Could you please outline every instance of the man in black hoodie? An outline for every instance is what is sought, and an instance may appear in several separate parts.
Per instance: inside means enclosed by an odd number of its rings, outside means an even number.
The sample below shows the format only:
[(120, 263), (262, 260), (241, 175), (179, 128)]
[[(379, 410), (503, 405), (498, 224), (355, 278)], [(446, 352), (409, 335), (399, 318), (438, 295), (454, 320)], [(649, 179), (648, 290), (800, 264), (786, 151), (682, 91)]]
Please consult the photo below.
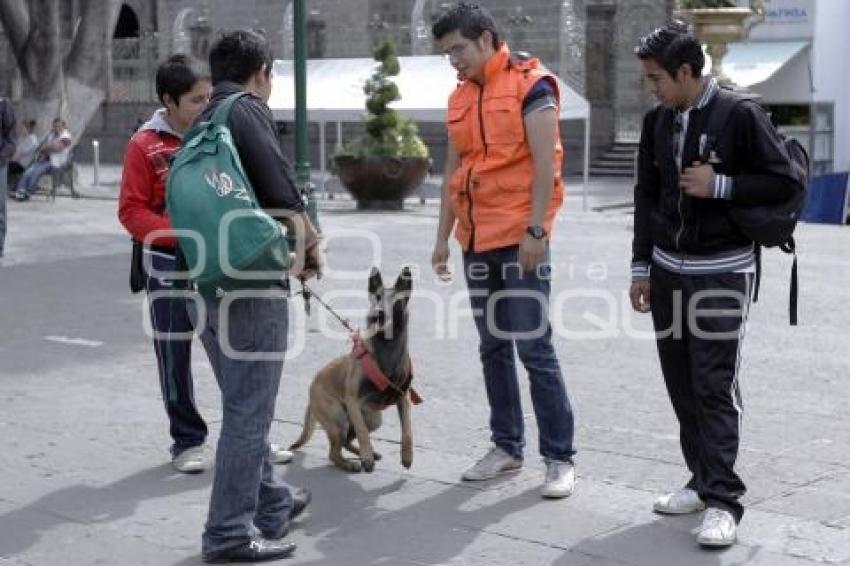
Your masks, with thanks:
[(700, 43), (678, 22), (645, 36), (636, 50), (646, 80), (660, 104), (645, 116), (640, 142), (638, 178), (636, 183), (631, 298), (635, 311), (652, 313), (661, 365), (669, 396), (680, 425), (680, 443), (691, 477), (684, 487), (659, 498), (653, 507), (658, 513), (683, 514), (706, 510), (696, 540), (703, 546), (727, 546), (734, 543), (743, 508), (739, 501), (746, 489), (734, 468), (739, 446), (742, 404), (738, 382), (740, 354), (755, 269), (755, 244), (735, 226), (729, 215), (730, 207), (786, 202), (800, 189), (784, 144), (763, 109), (750, 99), (734, 103), (725, 128), (710, 127), (712, 112), (723, 97), (733, 97), (710, 76), (702, 76), (704, 58)]
[[(286, 534), (290, 523), (309, 503), (310, 491), (292, 489), (273, 473), (268, 437), (282, 371), (288, 331), (288, 312), (283, 280), (253, 295), (232, 294), (205, 300), (206, 322), (201, 338), (222, 393), (223, 417), (216, 454), (215, 471), (208, 516), (202, 540), (202, 551), (205, 562), (258, 562), (290, 556), (296, 545), (281, 540)], [(305, 280), (321, 272), (319, 241), (292, 178), (291, 167), (282, 154), (275, 133), (273, 118), (267, 103), (272, 90), (272, 59), (268, 43), (261, 35), (248, 31), (236, 31), (223, 34), (210, 49), (210, 64), (213, 92), (209, 105), (196, 121), (208, 121), (221, 102), (234, 93), (247, 92), (233, 104), (227, 123), (240, 160), (260, 205), (288, 227), (296, 239), (296, 250), (303, 250), (303, 257), (296, 257), (291, 275)]]

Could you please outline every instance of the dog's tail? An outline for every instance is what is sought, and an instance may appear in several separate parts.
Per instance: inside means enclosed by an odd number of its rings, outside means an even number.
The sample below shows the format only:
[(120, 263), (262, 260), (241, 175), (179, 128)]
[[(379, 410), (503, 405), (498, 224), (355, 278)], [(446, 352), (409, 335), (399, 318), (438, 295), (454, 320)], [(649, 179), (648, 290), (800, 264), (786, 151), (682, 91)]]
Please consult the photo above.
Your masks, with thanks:
[(309, 404), (305, 412), (303, 428), (299, 437), (289, 448), (289, 450), (294, 450), (299, 448), (306, 444), (310, 439), (316, 427), (317, 421)]

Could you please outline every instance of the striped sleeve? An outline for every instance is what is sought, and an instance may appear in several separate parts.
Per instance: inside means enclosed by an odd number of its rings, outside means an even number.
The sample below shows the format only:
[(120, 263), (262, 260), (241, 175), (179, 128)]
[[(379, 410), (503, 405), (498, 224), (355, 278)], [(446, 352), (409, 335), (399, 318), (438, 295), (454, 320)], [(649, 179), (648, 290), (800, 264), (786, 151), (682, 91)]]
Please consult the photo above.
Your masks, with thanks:
[(636, 261), (631, 264), (631, 278), (632, 282), (635, 282), (649, 279), (650, 275), (650, 263), (641, 261)]
[(720, 174), (714, 174), (711, 183), (713, 198), (718, 199), (731, 200), (733, 195), (734, 182), (732, 177)]

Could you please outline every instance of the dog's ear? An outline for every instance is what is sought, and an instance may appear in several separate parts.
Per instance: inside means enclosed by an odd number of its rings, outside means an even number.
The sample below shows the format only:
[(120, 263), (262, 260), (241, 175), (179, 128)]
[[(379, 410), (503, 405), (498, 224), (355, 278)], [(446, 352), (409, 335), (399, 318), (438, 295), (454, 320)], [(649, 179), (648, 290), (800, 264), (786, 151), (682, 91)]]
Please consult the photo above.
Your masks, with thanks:
[(384, 287), (381, 275), (379, 270), (377, 267), (373, 267), (371, 271), (370, 276), (368, 282), (368, 292), (371, 294), (375, 294), (384, 289)]
[(402, 270), (394, 285), (394, 292), (396, 297), (401, 300), (401, 306), (406, 309), (412, 292), (413, 278), (410, 268), (406, 265)]
[(396, 292), (404, 292), (409, 293), (412, 289), (413, 281), (413, 277), (409, 266), (404, 266), (402, 270), (395, 283), (395, 288)]

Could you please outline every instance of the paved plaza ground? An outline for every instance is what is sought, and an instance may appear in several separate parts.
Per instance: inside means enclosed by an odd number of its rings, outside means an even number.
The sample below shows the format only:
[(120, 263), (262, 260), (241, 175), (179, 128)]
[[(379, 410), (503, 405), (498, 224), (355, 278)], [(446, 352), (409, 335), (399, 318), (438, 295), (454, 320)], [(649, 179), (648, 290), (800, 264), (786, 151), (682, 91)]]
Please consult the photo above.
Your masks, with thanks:
[[(473, 485), (459, 482), (460, 471), (488, 448), (487, 409), (477, 353), (477, 338), (466, 306), (463, 282), (439, 285), (427, 269), (438, 215), (434, 201), (413, 199), (403, 213), (359, 213), (347, 198), (321, 199), (321, 221), (326, 234), (328, 275), (314, 286), (327, 299), (353, 313), (365, 305), (366, 272), (374, 262), (393, 280), (403, 263), (420, 266), (413, 302), (411, 346), (424, 403), (414, 409), (415, 464), (406, 472), (399, 463), (399, 428), (394, 412), (388, 412), (375, 442), (384, 456), (372, 474), (347, 475), (330, 466), (321, 430), (292, 463), (279, 469), (289, 482), (312, 488), (315, 501), (290, 536), (299, 545), (295, 557), (283, 563), (337, 566), (384, 565), (721, 566), (747, 564), (770, 566), (850, 564), (850, 329), (847, 285), (850, 280), (850, 227), (811, 225), (800, 226), (800, 327), (787, 323), (789, 258), (775, 251), (766, 253), (761, 298), (753, 309), (745, 345), (742, 384), (746, 412), (739, 470), (749, 488), (738, 546), (719, 552), (699, 551), (691, 532), (699, 517), (661, 517), (650, 512), (653, 498), (687, 479), (677, 443), (677, 426), (661, 380), (648, 317), (631, 313), (626, 300), (632, 219), (622, 208), (583, 212), (575, 179), (555, 233), (553, 307), (557, 347), (576, 414), (578, 491), (568, 500), (545, 501), (537, 495), (543, 472), (525, 376), (521, 374), (528, 434), (525, 467), (520, 473), (497, 481)], [(181, 476), (167, 464), (168, 428), (159, 393), (153, 350), (144, 330), (144, 298), (128, 292), (129, 240), (115, 219), (117, 169), (100, 170), (100, 186), (90, 187), (91, 169), (82, 169), (84, 199), (9, 203), (9, 233), (0, 284), (0, 566), (179, 565), (199, 564), (200, 535), (208, 503), (211, 474)], [(316, 307), (307, 321), (299, 298), (291, 303), (292, 343), (279, 394), (272, 439), (287, 444), (298, 435), (311, 376), (325, 362), (349, 348), (335, 323)], [(202, 348), (194, 349), (196, 396), (215, 443), (220, 422), (219, 394)], [(590, 208), (628, 200), (628, 186), (610, 181), (593, 181)]]

